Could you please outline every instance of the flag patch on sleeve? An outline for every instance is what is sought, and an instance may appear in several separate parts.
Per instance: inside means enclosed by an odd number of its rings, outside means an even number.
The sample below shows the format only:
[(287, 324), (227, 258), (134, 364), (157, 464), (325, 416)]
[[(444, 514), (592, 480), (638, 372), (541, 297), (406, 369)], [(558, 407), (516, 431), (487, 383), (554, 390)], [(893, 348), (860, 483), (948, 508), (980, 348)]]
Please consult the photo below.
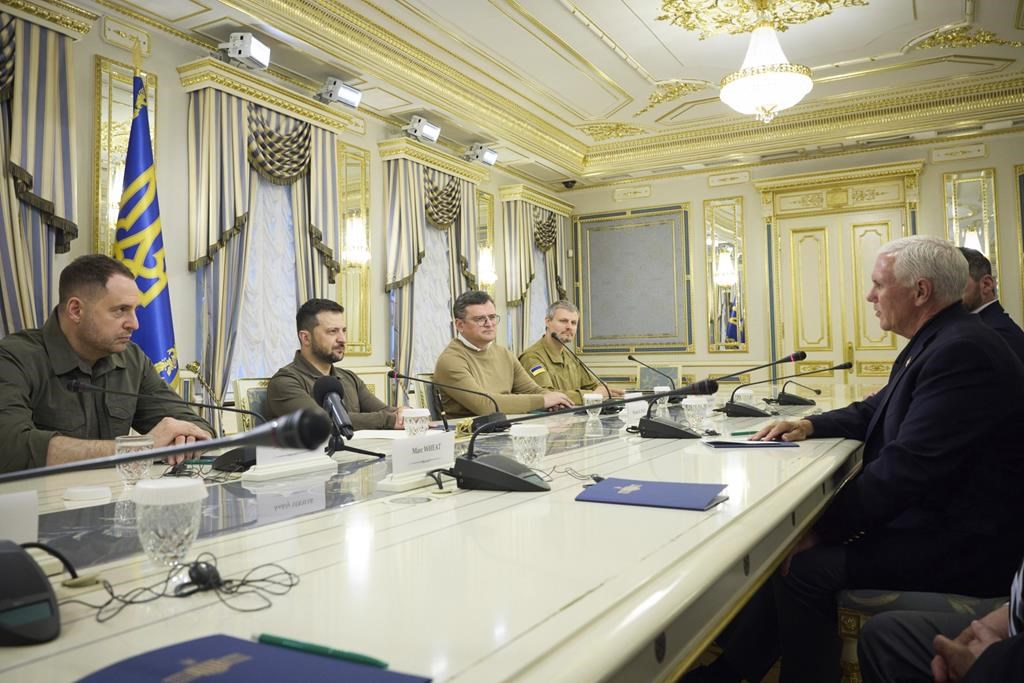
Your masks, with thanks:
[(538, 364), (528, 369), (532, 376), (536, 376), (547, 371), (542, 364)]

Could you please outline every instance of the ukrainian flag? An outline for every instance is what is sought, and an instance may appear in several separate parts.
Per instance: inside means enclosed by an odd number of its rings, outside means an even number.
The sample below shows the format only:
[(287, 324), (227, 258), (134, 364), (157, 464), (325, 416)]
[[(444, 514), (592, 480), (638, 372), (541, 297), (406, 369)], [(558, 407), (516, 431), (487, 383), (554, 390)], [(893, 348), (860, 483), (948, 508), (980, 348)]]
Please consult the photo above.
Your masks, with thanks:
[(157, 371), (173, 389), (178, 385), (178, 362), (173, 329), (159, 207), (156, 186), (155, 169), (149, 128), (145, 81), (137, 70), (133, 84), (134, 111), (130, 133), (113, 257), (124, 263), (134, 274), (141, 293), (141, 305), (137, 312), (140, 327), (132, 337), (152, 361)]

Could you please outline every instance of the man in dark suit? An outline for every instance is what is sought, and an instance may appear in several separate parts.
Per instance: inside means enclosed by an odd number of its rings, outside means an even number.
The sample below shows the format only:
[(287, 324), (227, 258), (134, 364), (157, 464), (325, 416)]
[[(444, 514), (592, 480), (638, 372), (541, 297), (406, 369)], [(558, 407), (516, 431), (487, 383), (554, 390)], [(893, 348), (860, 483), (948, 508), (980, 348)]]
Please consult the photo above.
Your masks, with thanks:
[(984, 322), (998, 331), (1004, 338), (1020, 359), (1024, 362), (1024, 331), (1013, 320), (998, 301), (995, 280), (992, 274), (990, 261), (979, 251), (964, 247), (959, 247), (961, 252), (967, 260), (969, 268), (969, 278), (963, 297), (964, 306), (971, 312), (979, 315)]
[(881, 328), (909, 339), (893, 366), (887, 386), (866, 400), (802, 420), (777, 422), (761, 430), (753, 439), (801, 440), (810, 437), (844, 437), (863, 441), (863, 469), (837, 495), (812, 530), (800, 540), (779, 571), (752, 599), (718, 640), (725, 652), (710, 668), (696, 673), (691, 680), (758, 681), (781, 653), (783, 682), (833, 683), (839, 679), (839, 644), (836, 626), (835, 593), (844, 588), (873, 588), (963, 593), (982, 596), (1003, 595), (1024, 550), (1024, 538), (1015, 527), (1024, 509), (1024, 498), (1017, 489), (1024, 475), (1024, 448), (1017, 432), (1024, 421), (1024, 367), (996, 332), (960, 304), (967, 278), (967, 263), (953, 245), (936, 237), (914, 236), (884, 244), (876, 260), (868, 300), (873, 303)]

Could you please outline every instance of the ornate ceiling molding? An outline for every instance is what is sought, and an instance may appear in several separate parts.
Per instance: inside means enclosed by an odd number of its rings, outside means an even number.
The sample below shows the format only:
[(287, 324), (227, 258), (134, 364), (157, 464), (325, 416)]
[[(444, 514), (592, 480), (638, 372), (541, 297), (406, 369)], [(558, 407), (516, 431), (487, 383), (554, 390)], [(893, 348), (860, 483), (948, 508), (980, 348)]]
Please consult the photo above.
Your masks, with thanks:
[(51, 0), (44, 5), (26, 0), (4, 0), (4, 10), (30, 21), (45, 25), (75, 38), (79, 38), (90, 32), (91, 28), (99, 16), (89, 11), (62, 0)]
[(559, 215), (568, 217), (573, 213), (574, 205), (556, 198), (550, 195), (524, 184), (516, 184), (518, 185), (500, 186), (499, 191), (500, 202), (504, 202), (520, 200), (528, 202), (549, 210)]
[(452, 115), (489, 130), (501, 131), (507, 141), (569, 169), (581, 167), (585, 151), (584, 143), (506, 98), (402, 39), (336, 0), (224, 0), (224, 4), (254, 16), (291, 35), (306, 37), (307, 42), (367, 73), (415, 94)]
[(635, 136), (645, 133), (645, 129), (640, 126), (622, 123), (610, 122), (608, 123), (585, 124), (576, 127), (582, 132), (599, 141), (608, 139)]
[(913, 49), (944, 48), (971, 48), (986, 45), (994, 45), (1014, 47), (1019, 48), (1024, 46), (1024, 42), (1000, 39), (992, 32), (969, 26), (959, 26), (954, 28), (939, 31), (913, 44)]
[(706, 89), (710, 84), (705, 81), (691, 81), (673, 80), (665, 82), (658, 83), (654, 91), (649, 97), (647, 105), (634, 114), (634, 117), (638, 117), (660, 104), (672, 101), (693, 93)]
[[(762, 12), (766, 12), (769, 20), (777, 31), (784, 31), (791, 25), (801, 24), (827, 15), (839, 7), (865, 6), (868, 0), (816, 0), (812, 2), (805, 0), (775, 0), (769, 3), (763, 3), (756, 0), (663, 0), (662, 5), (663, 14), (658, 16), (656, 20), (665, 21), (690, 31), (699, 31), (701, 40), (719, 33), (737, 34), (750, 32), (762, 22)], [(761, 4), (767, 4), (764, 10), (760, 9)]]
[(448, 154), (436, 148), (407, 137), (382, 140), (378, 144), (378, 150), (382, 161), (401, 158), (409, 159), (479, 185), (487, 181), (490, 176), (489, 170), (477, 164), (471, 163)]
[(177, 67), (182, 88), (187, 92), (210, 87), (239, 96), (298, 119), (339, 132), (350, 131), (361, 134), (365, 134), (365, 122), (361, 119), (328, 106), (311, 98), (302, 96), (261, 78), (258, 73), (240, 69), (212, 58), (206, 57)]
[(806, 187), (812, 179), (815, 185), (841, 184), (897, 176), (918, 176), (922, 171), (925, 163), (923, 159), (913, 161), (857, 167), (831, 172), (811, 172), (765, 179), (754, 183), (754, 187), (761, 192), (773, 192)]

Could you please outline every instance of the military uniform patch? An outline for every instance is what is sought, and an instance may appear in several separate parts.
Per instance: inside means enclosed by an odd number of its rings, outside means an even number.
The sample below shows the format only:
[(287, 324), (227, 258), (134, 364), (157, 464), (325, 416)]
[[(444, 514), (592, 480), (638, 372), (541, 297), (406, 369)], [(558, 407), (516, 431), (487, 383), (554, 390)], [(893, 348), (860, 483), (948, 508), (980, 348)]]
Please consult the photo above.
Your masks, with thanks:
[(547, 371), (542, 364), (538, 364), (528, 369), (532, 376), (536, 376)]

